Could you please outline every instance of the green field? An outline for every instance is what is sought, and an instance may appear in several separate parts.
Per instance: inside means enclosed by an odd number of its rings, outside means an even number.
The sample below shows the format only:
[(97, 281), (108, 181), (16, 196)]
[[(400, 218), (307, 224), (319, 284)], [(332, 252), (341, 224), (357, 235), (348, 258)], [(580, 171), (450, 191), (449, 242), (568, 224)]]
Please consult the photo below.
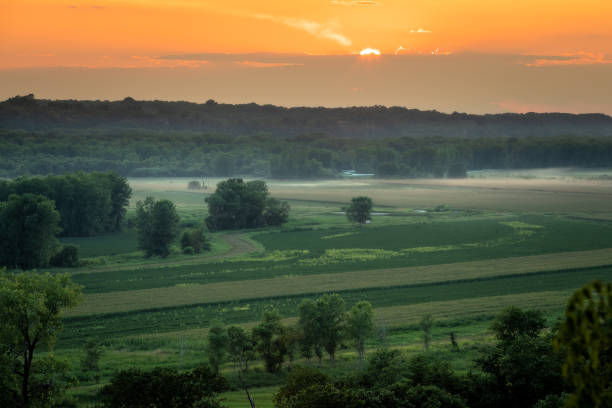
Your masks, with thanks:
[[(95, 339), (107, 348), (101, 362), (103, 384), (115, 369), (134, 366), (190, 368), (206, 359), (205, 338), (208, 326), (215, 320), (252, 327), (259, 319), (264, 308), (273, 304), (289, 323), (294, 321), (300, 301), (330, 292), (340, 293), (349, 306), (363, 299), (373, 304), (379, 335), (367, 342), (370, 350), (385, 344), (414, 353), (423, 350), (417, 323), (424, 314), (432, 313), (435, 320), (433, 351), (446, 357), (458, 371), (469, 371), (477, 343), (489, 341), (488, 325), (495, 314), (509, 305), (543, 309), (551, 323), (560, 316), (571, 292), (592, 279), (612, 280), (612, 235), (611, 182), (561, 176), (541, 178), (537, 173), (532, 177), (492, 179), (488, 175), (466, 180), (352, 180), (313, 182), (268, 182), (273, 195), (289, 200), (292, 208), (290, 222), (282, 228), (212, 234), (213, 252), (199, 256), (185, 256), (176, 251), (167, 259), (144, 259), (136, 247), (135, 231), (65, 241), (79, 246), (83, 257), (91, 259), (88, 266), (71, 271), (74, 281), (84, 286), (85, 302), (65, 317), (64, 330), (56, 345), (56, 353), (78, 363), (85, 341)], [(200, 193), (186, 190), (187, 179), (143, 179), (130, 181), (135, 193), (132, 203), (149, 195), (175, 201), (184, 227), (198, 224), (207, 216), (203, 199), (217, 180), (208, 180), (209, 188)], [(374, 199), (376, 213), (371, 224), (360, 227), (350, 225), (340, 209), (353, 196), (364, 194)], [(253, 389), (259, 406), (269, 406), (278, 380), (268, 380)], [(354, 367), (355, 356), (348, 343), (339, 356), (340, 367)], [(243, 407), (247, 401), (240, 390), (226, 394), (229, 407)], [(98, 387), (85, 380), (74, 392), (85, 401)], [(462, 353), (450, 353), (448, 332), (453, 331), (459, 336)], [(231, 377), (231, 367), (228, 363), (223, 370)]]

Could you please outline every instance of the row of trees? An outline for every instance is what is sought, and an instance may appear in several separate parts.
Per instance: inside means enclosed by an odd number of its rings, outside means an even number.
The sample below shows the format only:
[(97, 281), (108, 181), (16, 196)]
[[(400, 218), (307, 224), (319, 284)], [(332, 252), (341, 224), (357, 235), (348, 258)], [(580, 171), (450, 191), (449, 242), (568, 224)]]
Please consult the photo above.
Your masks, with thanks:
[[(510, 308), (499, 314), (491, 328), (497, 341), (493, 344), (480, 346), (475, 363), (479, 371), (461, 375), (454, 373), (447, 362), (428, 354), (408, 359), (398, 350), (384, 349), (374, 352), (365, 368), (334, 379), (311, 368), (293, 367), (286, 385), (281, 387), (275, 398), (276, 407), (283, 408), (357, 407), (381, 408), (447, 407), (452, 408), (515, 408), (524, 407), (547, 408), (612, 407), (612, 285), (596, 281), (575, 292), (567, 305), (564, 322), (547, 330), (542, 312)], [(77, 305), (81, 299), (81, 287), (72, 283), (68, 275), (56, 275), (27, 272), (12, 274), (0, 269), (0, 406), (25, 408), (55, 406), (63, 400), (65, 392), (76, 380), (69, 375), (68, 364), (49, 353), (41, 355), (40, 349), (51, 350), (61, 329), (62, 312)], [(133, 369), (117, 372), (101, 394), (104, 405), (109, 408), (162, 406), (175, 407), (220, 407), (219, 393), (228, 389), (228, 384), (216, 370), (201, 366), (183, 373), (172, 369), (156, 369), (150, 372)], [(248, 353), (259, 352), (268, 367), (280, 368), (282, 351), (293, 349), (283, 338), (291, 337), (291, 330), (281, 324), (277, 312), (267, 311), (262, 322), (249, 335), (240, 328), (211, 328), (209, 353), (226, 348), (236, 361), (249, 362)], [(359, 333), (369, 332), (369, 324), (354, 324), (352, 318), (336, 319), (343, 303), (337, 295), (327, 295), (315, 300), (305, 301), (300, 308), (299, 322), (293, 331), (300, 339), (299, 327), (320, 330), (321, 340), (296, 342), (307, 346), (314, 344), (326, 349), (338, 338), (336, 329), (326, 332), (326, 327), (344, 325), (355, 328)], [(371, 322), (371, 306), (359, 302), (350, 312), (360, 322)], [(308, 326), (310, 311), (319, 320), (330, 319), (338, 325), (323, 322)], [(250, 342), (247, 354), (240, 354)]]
[(354, 137), (342, 138), (334, 134), (308, 133), (304, 136), (291, 137), (262, 135), (240, 137), (191, 131), (165, 131), (125, 129), (109, 130), (82, 129), (78, 131), (58, 130), (53, 132), (10, 130), (0, 130), (0, 176), (13, 177), (25, 174), (59, 174), (78, 171), (101, 171), (112, 170), (124, 176), (155, 176), (230, 177), (238, 175), (254, 177), (293, 178), (308, 178), (337, 177), (342, 170), (351, 169), (384, 177), (453, 177), (462, 169), (505, 169), (578, 166), (585, 167), (609, 167), (612, 162), (612, 140), (608, 137), (597, 137), (587, 134), (527, 138), (505, 137), (478, 138), (462, 137), (413, 137), (395, 136), (375, 139)]
[(59, 234), (63, 236), (88, 236), (103, 232), (113, 232), (121, 229), (132, 192), (125, 178), (111, 172), (99, 172), (85, 173), (80, 172), (70, 174), (41, 177), (20, 177), (10, 181), (0, 180), (0, 201), (7, 201), (10, 195), (34, 194), (46, 197), (54, 202), (55, 209), (59, 212)]
[(287, 381), (275, 396), (275, 406), (279, 408), (317, 408), (322, 407), (367, 408), (406, 408), (429, 407), (462, 408), (520, 408), (524, 407), (543, 408), (578, 408), (587, 407), (600, 408), (612, 406), (612, 340), (610, 323), (612, 316), (612, 285), (594, 282), (574, 294), (568, 305), (564, 322), (547, 330), (543, 313), (536, 311), (526, 311), (512, 307), (499, 314), (491, 327), (496, 339), (495, 344), (480, 346), (474, 363), (477, 371), (462, 375), (455, 374), (448, 362), (429, 354), (416, 356), (408, 359), (399, 351), (386, 349), (376, 351), (369, 360), (365, 370), (334, 379), (312, 368), (299, 368), (292, 370)]
[(333, 364), (338, 347), (345, 342), (353, 343), (361, 361), (364, 357), (366, 339), (372, 335), (374, 329), (372, 305), (365, 301), (358, 302), (347, 313), (344, 300), (336, 294), (322, 296), (314, 300), (304, 300), (299, 307), (299, 319), (295, 326), (283, 326), (280, 314), (274, 309), (267, 310), (263, 313), (262, 320), (250, 333), (238, 326), (225, 327), (218, 323), (212, 326), (208, 335), (208, 349), (209, 363), (216, 372), (227, 357), (240, 372), (248, 369), (248, 363), (258, 356), (262, 359), (268, 372), (279, 372), (285, 361), (293, 362), (297, 357), (301, 356), (309, 360), (315, 356), (321, 361), (325, 352), (329, 355), (330, 360)]

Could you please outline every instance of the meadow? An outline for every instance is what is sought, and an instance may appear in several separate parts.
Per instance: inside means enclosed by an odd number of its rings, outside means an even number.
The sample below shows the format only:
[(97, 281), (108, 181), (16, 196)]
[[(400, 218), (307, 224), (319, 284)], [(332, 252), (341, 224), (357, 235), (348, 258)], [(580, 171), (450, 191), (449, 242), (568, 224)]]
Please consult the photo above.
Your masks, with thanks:
[[(592, 279), (612, 280), (612, 183), (604, 177), (606, 171), (564, 170), (556, 172), (484, 173), (460, 180), (385, 180), (267, 181), (273, 196), (288, 200), (292, 208), (289, 222), (281, 228), (210, 233), (214, 250), (198, 256), (181, 255), (177, 249), (168, 259), (144, 259), (136, 247), (136, 234), (131, 228), (116, 234), (71, 240), (90, 261), (87, 266), (68, 272), (83, 286), (84, 304), (67, 314), (55, 352), (78, 364), (86, 340), (96, 340), (106, 348), (101, 361), (101, 383), (107, 381), (113, 370), (132, 366), (189, 368), (206, 359), (206, 328), (214, 321), (253, 327), (266, 307), (275, 306), (288, 324), (295, 321), (299, 302), (326, 293), (340, 293), (349, 307), (362, 299), (373, 303), (378, 334), (368, 341), (369, 351), (384, 344), (414, 353), (423, 351), (418, 323), (425, 314), (432, 314), (435, 320), (432, 353), (439, 353), (461, 372), (469, 370), (476, 345), (491, 340), (488, 328), (494, 315), (510, 305), (544, 310), (551, 325), (561, 315), (570, 293)], [(134, 193), (128, 217), (132, 215), (135, 202), (149, 195), (175, 201), (184, 228), (201, 223), (206, 215), (204, 199), (214, 189), (215, 179), (205, 180), (206, 190), (187, 190), (188, 179), (130, 179)], [(369, 195), (376, 205), (371, 225), (350, 226), (341, 209), (355, 195)], [(283, 381), (260, 374), (252, 379), (260, 406), (270, 406), (275, 385)], [(340, 353), (338, 367), (323, 367), (330, 371), (355, 368), (355, 355), (348, 342)], [(85, 379), (74, 392), (84, 401), (95, 392), (99, 385)], [(246, 398), (238, 391), (226, 395), (229, 407), (245, 407)], [(457, 333), (462, 352), (450, 353), (449, 331)], [(231, 378), (231, 367), (228, 363), (223, 369)]]

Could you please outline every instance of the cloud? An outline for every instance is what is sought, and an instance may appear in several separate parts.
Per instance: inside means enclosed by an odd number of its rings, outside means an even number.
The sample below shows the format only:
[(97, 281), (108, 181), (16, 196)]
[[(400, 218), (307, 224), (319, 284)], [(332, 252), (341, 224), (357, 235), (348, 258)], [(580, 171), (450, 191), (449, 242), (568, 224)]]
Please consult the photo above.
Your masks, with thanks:
[(302, 66), (305, 65), (300, 63), (278, 62), (272, 62), (250, 61), (237, 61), (233, 63), (243, 66), (257, 68), (272, 68), (287, 67)]
[(423, 29), (424, 28), (419, 28), (416, 30), (412, 29), (410, 30), (410, 34), (423, 34), (432, 33), (432, 31)]
[(377, 5), (381, 4), (375, 1), (370, 1), (366, 0), (358, 1), (335, 0), (331, 0), (330, 3), (335, 5), (348, 6), (369, 5), (377, 6)]
[(298, 18), (272, 16), (265, 14), (256, 14), (251, 16), (253, 17), (262, 20), (270, 21), (304, 31), (316, 37), (334, 41), (343, 46), (349, 46), (353, 43), (349, 38), (339, 32), (334, 24), (323, 24), (315, 21)]
[(603, 53), (591, 53), (583, 52), (575, 54), (556, 56), (529, 56), (530, 60), (525, 65), (529, 67), (556, 66), (581, 65), (612, 64), (612, 57), (607, 56)]
[(406, 50), (406, 48), (404, 48), (404, 47), (400, 45), (396, 50), (394, 54), (397, 55), (403, 50)]

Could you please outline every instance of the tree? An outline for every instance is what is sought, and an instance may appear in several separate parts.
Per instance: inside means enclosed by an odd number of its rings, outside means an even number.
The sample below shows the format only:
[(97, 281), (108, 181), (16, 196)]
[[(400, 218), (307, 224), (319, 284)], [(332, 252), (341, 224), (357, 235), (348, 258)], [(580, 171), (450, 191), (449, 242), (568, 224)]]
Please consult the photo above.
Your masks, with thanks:
[[(204, 227), (184, 231), (182, 235), (180, 240), (181, 248), (184, 253), (192, 252), (198, 254), (203, 251), (207, 251), (211, 249), (210, 241), (205, 237), (204, 232)], [(191, 250), (187, 249), (191, 247)]]
[(519, 308), (511, 306), (497, 315), (491, 327), (494, 332), (497, 339), (503, 342), (511, 342), (523, 337), (536, 338), (545, 327), (545, 320), (541, 311), (535, 310), (530, 310), (524, 311)]
[(573, 384), (574, 389), (567, 402), (567, 407), (592, 407), (596, 408), (612, 406), (612, 284), (595, 281), (586, 285), (572, 295), (565, 312), (565, 319), (555, 340), (556, 349), (565, 351), (565, 360), (563, 364), (563, 375)]
[(209, 215), (206, 219), (206, 225), (209, 230), (214, 231), (228, 229), (257, 228), (267, 225), (268, 221), (278, 226), (287, 220), (289, 205), (270, 198), (267, 186), (264, 181), (256, 180), (245, 183), (242, 179), (233, 178), (218, 183), (216, 191), (205, 199), (209, 210)]
[(104, 408), (148, 408), (153, 407), (176, 408), (222, 408), (219, 394), (230, 389), (226, 379), (206, 366), (198, 366), (194, 370), (181, 373), (174, 369), (164, 368), (157, 368), (147, 372), (136, 369), (129, 369), (120, 371), (114, 375), (109, 384), (103, 387), (100, 393)]
[(301, 354), (309, 360), (313, 355), (313, 351), (319, 358), (319, 362), (321, 362), (322, 356), (322, 349), (318, 332), (319, 332), (316, 306), (313, 300), (309, 299), (305, 299), (299, 304), (298, 315), (298, 322), (297, 324), (301, 333), (299, 342)]
[(52, 256), (49, 262), (50, 265), (56, 267), (78, 267), (79, 263), (78, 247), (74, 245), (68, 244), (62, 246), (60, 250)]
[(363, 361), (365, 353), (365, 340), (372, 335), (374, 330), (373, 315), (373, 309), (370, 303), (366, 301), (360, 301), (352, 307), (347, 316), (347, 331), (349, 335), (354, 342), (359, 356), (360, 362)]
[(227, 331), (223, 325), (216, 321), (209, 329), (208, 336), (208, 346), (207, 351), (209, 363), (214, 372), (218, 374), (220, 366), (223, 362), (228, 346), (228, 336)]
[(178, 227), (179, 217), (176, 211), (175, 205), (169, 200), (162, 200), (156, 201), (151, 197), (147, 197), (144, 202), (138, 200), (136, 211), (136, 223), (138, 234), (138, 245), (140, 249), (144, 250), (147, 257), (155, 255), (163, 257), (167, 257), (170, 252), (170, 246), (176, 238), (178, 234)]
[(251, 357), (254, 346), (253, 341), (247, 332), (241, 326), (231, 326), (227, 329), (228, 341), (228, 345), (227, 350), (234, 365), (234, 373), (236, 370), (236, 365), (238, 365), (238, 371), (240, 372), (247, 368), (246, 366)]
[(282, 337), (284, 333), (284, 328), (281, 322), (281, 317), (277, 310), (272, 308), (264, 311), (262, 318), (262, 322), (253, 329), (253, 337), (256, 342), (256, 349), (264, 361), (267, 371), (272, 373), (279, 371), (286, 355), (286, 348)]
[(349, 206), (343, 209), (345, 212), (349, 221), (354, 223), (363, 224), (370, 220), (370, 213), (372, 209), (373, 205), (372, 200), (368, 197), (362, 196), (352, 198), (351, 202)]
[(279, 226), (287, 222), (289, 215), (290, 208), (289, 204), (285, 201), (281, 201), (277, 199), (273, 198), (267, 198), (265, 208), (263, 215), (264, 219), (266, 225), (273, 226)]
[(337, 348), (345, 336), (345, 304), (343, 299), (337, 294), (330, 294), (320, 297), (315, 301), (316, 313), (316, 317), (318, 332), (315, 333), (319, 338), (320, 343), (329, 355), (332, 365), (335, 361), (335, 353)]
[(85, 348), (85, 354), (81, 360), (81, 368), (82, 372), (89, 375), (89, 374), (93, 373), (93, 377), (98, 381), (100, 377), (99, 372), (99, 361), (105, 350), (95, 341), (91, 340), (86, 343)]
[(0, 203), (0, 264), (9, 268), (19, 268), (24, 270), (47, 266), (50, 259), (59, 245), (55, 236), (59, 231), (58, 225), (60, 217), (54, 206), (53, 202), (41, 195), (24, 194), (9, 196), (8, 201)]
[(512, 307), (501, 312), (491, 326), (498, 341), (496, 345), (482, 348), (480, 355), (475, 361), (476, 365), (485, 375), (472, 375), (468, 377), (470, 406), (476, 408), (494, 406), (501, 408), (517, 408), (527, 406), (532, 406), (549, 395), (559, 395), (568, 389), (562, 375), (562, 355), (553, 349), (551, 334), (542, 335), (542, 331), (545, 327), (539, 311), (525, 311)]
[[(15, 274), (0, 271), (0, 355), (10, 369), (8, 383), (13, 402), (17, 406), (28, 407), (46, 402), (53, 397), (58, 397), (62, 390), (53, 380), (58, 373), (65, 372), (67, 368), (64, 364), (51, 356), (35, 359), (36, 351), (43, 347), (51, 350), (62, 327), (61, 319), (63, 310), (75, 307), (81, 301), (81, 286), (72, 283), (68, 274), (55, 275), (26, 272)], [(46, 382), (44, 389), (39, 386)]]
[(433, 326), (433, 318), (431, 314), (428, 314), (422, 318), (420, 322), (420, 326), (423, 331), (423, 338), (426, 351), (428, 351), (429, 347), (432, 337), (431, 330)]

